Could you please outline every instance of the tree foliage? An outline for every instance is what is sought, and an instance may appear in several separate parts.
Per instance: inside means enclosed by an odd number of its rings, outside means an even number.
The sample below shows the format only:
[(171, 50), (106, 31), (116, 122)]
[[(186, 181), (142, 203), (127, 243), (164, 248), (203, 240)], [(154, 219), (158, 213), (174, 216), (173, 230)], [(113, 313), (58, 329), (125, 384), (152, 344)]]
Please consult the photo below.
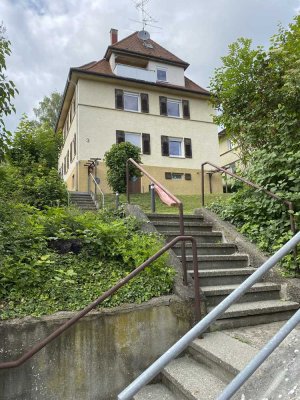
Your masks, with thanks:
[(222, 58), (223, 65), (216, 69), (209, 86), (213, 96), (213, 102), (219, 113), (215, 118), (215, 122), (226, 127), (227, 133), (239, 147), (246, 163), (254, 150), (266, 145), (269, 149), (281, 142), (282, 150), (286, 148), (285, 143), (290, 144), (290, 138), (294, 139), (295, 143), (299, 144), (300, 131), (300, 16), (297, 16), (287, 29), (280, 27), (279, 32), (271, 38), (270, 48), (266, 51), (263, 47), (251, 48), (252, 40), (241, 38), (229, 46), (229, 54)]
[[(119, 144), (114, 144), (109, 151), (105, 153), (104, 160), (106, 164), (107, 168), (107, 179), (109, 184), (113, 191), (121, 193), (126, 193), (126, 162), (129, 158), (133, 158), (136, 162), (141, 163), (140, 153), (140, 149), (128, 142), (124, 142)], [(140, 176), (139, 171), (131, 164), (129, 164), (129, 174), (130, 178), (136, 176)]]
[(49, 95), (51, 96), (45, 96), (42, 101), (39, 102), (39, 106), (33, 110), (37, 120), (39, 124), (48, 123), (53, 130), (55, 129), (59, 114), (62, 102), (62, 96), (59, 92), (55, 91)]
[(7, 79), (5, 72), (6, 72), (6, 59), (11, 53), (10, 47), (11, 43), (5, 36), (5, 29), (3, 25), (0, 25), (0, 159), (2, 159), (4, 150), (6, 149), (9, 142), (10, 132), (6, 129), (4, 119), (6, 117), (15, 111), (13, 103), (14, 98), (18, 92), (13, 81)]
[[(240, 173), (251, 181), (276, 194), (283, 199), (294, 202), (295, 216), (299, 226), (300, 196), (300, 179), (299, 175), (300, 165), (300, 16), (297, 16), (287, 29), (279, 28), (279, 32), (271, 38), (270, 48), (266, 51), (261, 47), (251, 49), (251, 39), (240, 39), (229, 46), (229, 54), (222, 58), (223, 65), (216, 70), (211, 82), (211, 90), (213, 94), (213, 102), (219, 112), (214, 121), (225, 126), (229, 137), (239, 146), (244, 165)], [(238, 185), (239, 189), (226, 205), (213, 205), (214, 210), (220, 213), (222, 217), (229, 220), (236, 225), (264, 250), (272, 253), (291, 236), (289, 212), (283, 204), (267, 196), (262, 192)], [(289, 256), (284, 262), (287, 270), (293, 270), (297, 266)]]

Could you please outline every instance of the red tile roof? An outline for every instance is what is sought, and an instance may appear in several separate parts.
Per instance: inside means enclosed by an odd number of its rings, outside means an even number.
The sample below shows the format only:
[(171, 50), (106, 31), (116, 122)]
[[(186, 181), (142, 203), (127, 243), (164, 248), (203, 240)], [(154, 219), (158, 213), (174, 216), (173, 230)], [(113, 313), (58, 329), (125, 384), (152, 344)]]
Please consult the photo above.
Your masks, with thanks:
[[(127, 80), (132, 78), (120, 77), (114, 74), (111, 69), (110, 63), (107, 60), (103, 59), (96, 62), (94, 61), (79, 67), (71, 69), (74, 70), (81, 70), (93, 74), (98, 74), (113, 77), (117, 77), (121, 79)], [(178, 85), (174, 85), (166, 83), (151, 83), (157, 86), (163, 87), (167, 87), (177, 89), (182, 89), (207, 95), (209, 95), (209, 91), (201, 87), (194, 82), (189, 79), (190, 78), (185, 77), (185, 86), (183, 87)]]
[[(169, 62), (182, 65), (185, 69), (190, 65), (167, 50), (151, 39), (145, 40), (147, 41), (141, 40), (138, 36), (138, 31), (129, 36), (108, 47), (104, 57), (105, 59), (109, 59), (112, 51), (119, 51), (128, 53), (139, 54), (151, 58), (160, 59)], [(149, 46), (144, 45), (148, 44)]]

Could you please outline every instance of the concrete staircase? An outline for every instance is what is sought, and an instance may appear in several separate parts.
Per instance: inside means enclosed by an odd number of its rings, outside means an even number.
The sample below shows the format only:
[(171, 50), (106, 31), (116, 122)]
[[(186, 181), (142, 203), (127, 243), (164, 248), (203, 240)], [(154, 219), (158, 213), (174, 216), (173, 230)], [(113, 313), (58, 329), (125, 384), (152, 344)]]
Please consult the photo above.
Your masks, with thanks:
[[(184, 219), (185, 233), (194, 237), (197, 241), (200, 286), (206, 298), (206, 305), (208, 313), (223, 300), (249, 276), (256, 270), (250, 266), (248, 254), (238, 254), (236, 245), (224, 242), (222, 232), (216, 232), (212, 230), (212, 224), (204, 221), (202, 215), (186, 215)], [(288, 319), (299, 306), (298, 303), (282, 300), (280, 295), (281, 285), (275, 283), (262, 281), (256, 284), (235, 304), (230, 307), (212, 326), (212, 330), (238, 327), (258, 324)], [(179, 228), (178, 215), (158, 214), (151, 214), (147, 216), (159, 232), (166, 236), (167, 242), (179, 235)], [(192, 249), (191, 244), (186, 244), (186, 256), (188, 273), (193, 279), (192, 260)], [(179, 242), (174, 248), (175, 253), (181, 261), (181, 246)]]
[(80, 209), (84, 211), (96, 211), (97, 209), (93, 200), (91, 196), (88, 192), (74, 192), (69, 192), (70, 203), (76, 206)]
[[(212, 328), (215, 332), (206, 333), (203, 339), (198, 339), (192, 342), (182, 356), (174, 360), (163, 369), (158, 379), (159, 383), (149, 384), (133, 397), (136, 400), (215, 400), (227, 385), (255, 355), (257, 350), (249, 345), (217, 330), (260, 324), (288, 319), (299, 308), (299, 304), (291, 301), (283, 301), (280, 296), (280, 285), (269, 282), (260, 282), (255, 285), (235, 304), (228, 309), (221, 318), (214, 323)], [(225, 243), (221, 232), (212, 232), (212, 224), (205, 222), (202, 216), (188, 215), (185, 218), (185, 233), (196, 238), (199, 266), (200, 286), (206, 297), (206, 304), (208, 312), (218, 304), (255, 270), (249, 265), (249, 255), (238, 253), (235, 244)], [(148, 216), (159, 232), (166, 236), (167, 242), (179, 234), (178, 215), (153, 214)], [(191, 244), (186, 244), (186, 257), (189, 275), (193, 279), (193, 272), (191, 268), (192, 258), (192, 251)], [(180, 243), (174, 247), (175, 254), (181, 259)], [(236, 399), (241, 399), (241, 395), (237, 395)]]

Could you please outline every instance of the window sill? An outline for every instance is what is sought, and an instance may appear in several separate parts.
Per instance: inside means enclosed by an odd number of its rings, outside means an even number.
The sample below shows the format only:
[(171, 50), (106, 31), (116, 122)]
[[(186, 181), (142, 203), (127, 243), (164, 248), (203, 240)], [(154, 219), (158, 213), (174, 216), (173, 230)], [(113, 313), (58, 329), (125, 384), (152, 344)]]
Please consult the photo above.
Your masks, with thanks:
[(179, 158), (183, 159), (187, 158), (183, 156), (169, 155), (170, 158), (177, 158), (178, 159)]

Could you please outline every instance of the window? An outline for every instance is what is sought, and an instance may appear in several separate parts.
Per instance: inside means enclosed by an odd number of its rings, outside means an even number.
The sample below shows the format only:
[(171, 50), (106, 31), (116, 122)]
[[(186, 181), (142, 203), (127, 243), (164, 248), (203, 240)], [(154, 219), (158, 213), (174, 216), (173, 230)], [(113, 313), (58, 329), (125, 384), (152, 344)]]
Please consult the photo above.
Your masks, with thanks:
[(70, 146), (70, 162), (74, 161), (73, 160), (73, 144), (71, 141)]
[(170, 99), (166, 97), (162, 96), (159, 97), (160, 105), (160, 115), (168, 116), (173, 117), (177, 117), (177, 118), (181, 117), (181, 113), (184, 119), (190, 119), (190, 115), (189, 102), (188, 100), (180, 100)]
[(183, 139), (181, 138), (174, 138), (170, 137), (169, 140), (169, 156), (178, 157), (182, 157), (182, 145)]
[(73, 151), (75, 157), (76, 154), (76, 134), (74, 134), (73, 143)]
[(161, 152), (162, 156), (180, 157), (191, 158), (192, 158), (192, 143), (190, 138), (184, 138), (175, 137), (161, 136)]
[(151, 153), (150, 138), (150, 134), (146, 133), (125, 132), (126, 131), (117, 130), (116, 133), (116, 143), (119, 144), (123, 142), (128, 142), (140, 148), (143, 155), (150, 155)]
[(184, 176), (184, 174), (183, 173), (173, 172), (165, 172), (165, 179), (172, 180), (183, 180)]
[(167, 70), (165, 68), (157, 67), (157, 81), (163, 82), (167, 82)]
[(137, 94), (124, 92), (124, 110), (129, 111), (139, 111), (139, 95)]
[(232, 141), (231, 140), (227, 140), (227, 146), (228, 150), (232, 150), (234, 146), (233, 145)]
[(115, 108), (120, 110), (131, 111), (139, 112), (140, 111), (143, 113), (149, 113), (149, 97), (147, 93), (138, 93), (124, 92), (123, 90), (119, 89), (115, 89)]

